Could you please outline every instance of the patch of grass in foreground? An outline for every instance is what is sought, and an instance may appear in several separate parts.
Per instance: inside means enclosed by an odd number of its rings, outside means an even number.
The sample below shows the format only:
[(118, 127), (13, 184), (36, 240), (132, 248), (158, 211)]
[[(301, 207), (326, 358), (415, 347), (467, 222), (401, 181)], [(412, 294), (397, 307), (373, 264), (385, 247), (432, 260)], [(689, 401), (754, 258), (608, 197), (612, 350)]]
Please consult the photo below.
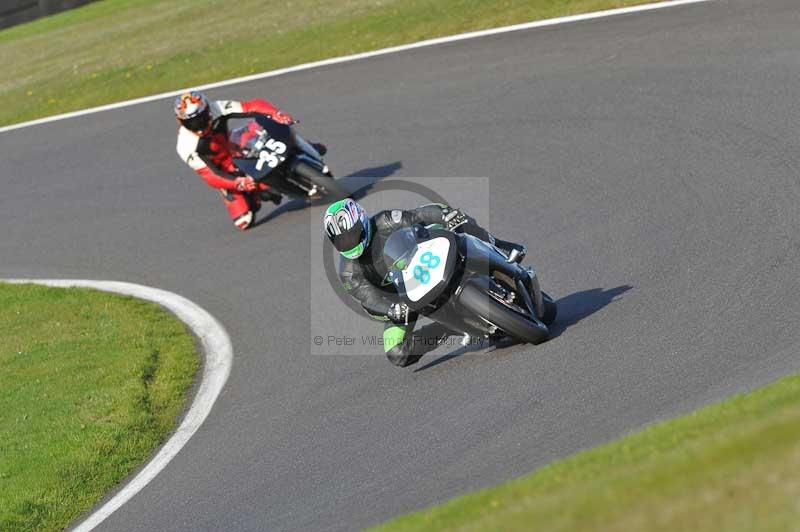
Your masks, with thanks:
[(93, 505), (133, 469), (144, 461), (172, 429), (199, 364), (194, 341), (182, 322), (153, 303), (86, 289), (49, 288), (32, 285), (0, 285), (0, 465), (0, 530), (60, 530)]
[(705, 408), (689, 415), (657, 424), (635, 434), (549, 465), (530, 475), (498, 486), (461, 497), (424, 511), (400, 517), (374, 529), (385, 532), (429, 530), (666, 531), (710, 531), (797, 530), (800, 525), (800, 376), (794, 376)]
[(288, 3), (241, 0), (222, 8), (217, 0), (104, 0), (0, 32), (0, 62), (3, 66), (0, 98), (12, 104), (0, 107), (0, 126), (73, 110), (292, 65), (451, 34), (552, 17), (644, 3), (649, 0), (335, 0), (294, 0)]

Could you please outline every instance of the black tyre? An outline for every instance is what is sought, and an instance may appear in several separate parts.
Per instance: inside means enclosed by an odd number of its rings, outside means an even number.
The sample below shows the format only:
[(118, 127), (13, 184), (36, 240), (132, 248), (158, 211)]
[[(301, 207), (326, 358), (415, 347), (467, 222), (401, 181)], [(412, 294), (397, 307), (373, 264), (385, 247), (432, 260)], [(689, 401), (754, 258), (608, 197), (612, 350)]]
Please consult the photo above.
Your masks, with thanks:
[(554, 322), (557, 316), (557, 304), (553, 298), (548, 294), (542, 291), (542, 297), (544, 304), (544, 315), (541, 321), (548, 327)]
[(540, 344), (549, 339), (549, 331), (546, 325), (536, 319), (513, 310), (496, 299), (488, 293), (490, 281), (479, 278), (475, 278), (468, 281), (464, 286), (459, 297), (459, 302), (466, 308), (499, 328), (507, 334), (520, 341), (533, 344)]
[(319, 188), (324, 190), (324, 195), (331, 200), (347, 197), (349, 193), (343, 186), (330, 176), (324, 174), (320, 171), (312, 166), (304, 162), (300, 162), (296, 165), (294, 170), (296, 174), (304, 178)]

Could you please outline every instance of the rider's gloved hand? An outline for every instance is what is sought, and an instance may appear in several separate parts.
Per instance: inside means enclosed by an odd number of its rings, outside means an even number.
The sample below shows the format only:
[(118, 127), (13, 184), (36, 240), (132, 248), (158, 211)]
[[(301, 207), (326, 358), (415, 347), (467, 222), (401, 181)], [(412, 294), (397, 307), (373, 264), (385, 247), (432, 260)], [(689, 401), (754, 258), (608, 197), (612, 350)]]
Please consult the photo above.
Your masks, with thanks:
[(243, 177), (238, 177), (234, 180), (234, 184), (237, 191), (244, 192), (250, 192), (256, 190), (257, 184), (253, 178), (248, 176)]
[(396, 323), (403, 323), (408, 324), (409, 308), (406, 304), (402, 303), (394, 303), (390, 308), (387, 317), (392, 321)]
[(278, 110), (272, 118), (272, 119), (282, 124), (289, 125), (296, 123), (296, 122), (292, 116), (284, 111)]
[(443, 222), (447, 230), (453, 231), (458, 227), (469, 221), (469, 219), (467, 215), (457, 209), (453, 209), (443, 215)]

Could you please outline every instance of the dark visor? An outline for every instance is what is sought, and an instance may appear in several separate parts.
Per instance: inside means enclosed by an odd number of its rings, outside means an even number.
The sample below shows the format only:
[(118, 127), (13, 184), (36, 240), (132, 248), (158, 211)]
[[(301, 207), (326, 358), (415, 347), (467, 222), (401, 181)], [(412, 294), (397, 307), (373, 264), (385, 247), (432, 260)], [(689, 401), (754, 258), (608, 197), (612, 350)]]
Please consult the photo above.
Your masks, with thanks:
[(183, 126), (188, 129), (192, 131), (201, 131), (205, 130), (209, 122), (210, 118), (209, 110), (207, 109), (201, 113), (191, 118), (186, 119), (182, 121)]
[(338, 251), (345, 252), (355, 248), (363, 239), (365, 231), (362, 222), (359, 220), (351, 229), (342, 234), (334, 236), (332, 241), (334, 246)]

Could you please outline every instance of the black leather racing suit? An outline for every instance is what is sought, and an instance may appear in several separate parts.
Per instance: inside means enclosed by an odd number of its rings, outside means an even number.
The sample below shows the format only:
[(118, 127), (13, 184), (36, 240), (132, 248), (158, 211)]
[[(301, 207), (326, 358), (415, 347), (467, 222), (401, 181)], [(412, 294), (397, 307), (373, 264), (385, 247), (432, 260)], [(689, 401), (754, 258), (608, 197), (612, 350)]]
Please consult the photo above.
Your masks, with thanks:
[[(413, 333), (417, 318), (415, 313), (409, 314), (408, 323), (395, 323), (387, 317), (392, 305), (400, 301), (393, 285), (382, 285), (388, 270), (383, 258), (384, 245), (391, 234), (399, 229), (418, 224), (443, 224), (445, 215), (452, 211), (449, 207), (439, 204), (428, 204), (412, 210), (387, 210), (379, 212), (371, 218), (372, 239), (369, 246), (359, 258), (353, 260), (343, 259), (340, 276), (344, 288), (353, 297), (360, 302), (365, 311), (373, 318), (386, 321), (383, 342), (386, 355), (393, 364), (403, 367), (416, 363), (424, 353), (436, 347), (451, 332), (437, 323), (431, 324)], [(455, 230), (467, 233), (494, 244), (495, 239), (468, 216), (466, 221)]]

